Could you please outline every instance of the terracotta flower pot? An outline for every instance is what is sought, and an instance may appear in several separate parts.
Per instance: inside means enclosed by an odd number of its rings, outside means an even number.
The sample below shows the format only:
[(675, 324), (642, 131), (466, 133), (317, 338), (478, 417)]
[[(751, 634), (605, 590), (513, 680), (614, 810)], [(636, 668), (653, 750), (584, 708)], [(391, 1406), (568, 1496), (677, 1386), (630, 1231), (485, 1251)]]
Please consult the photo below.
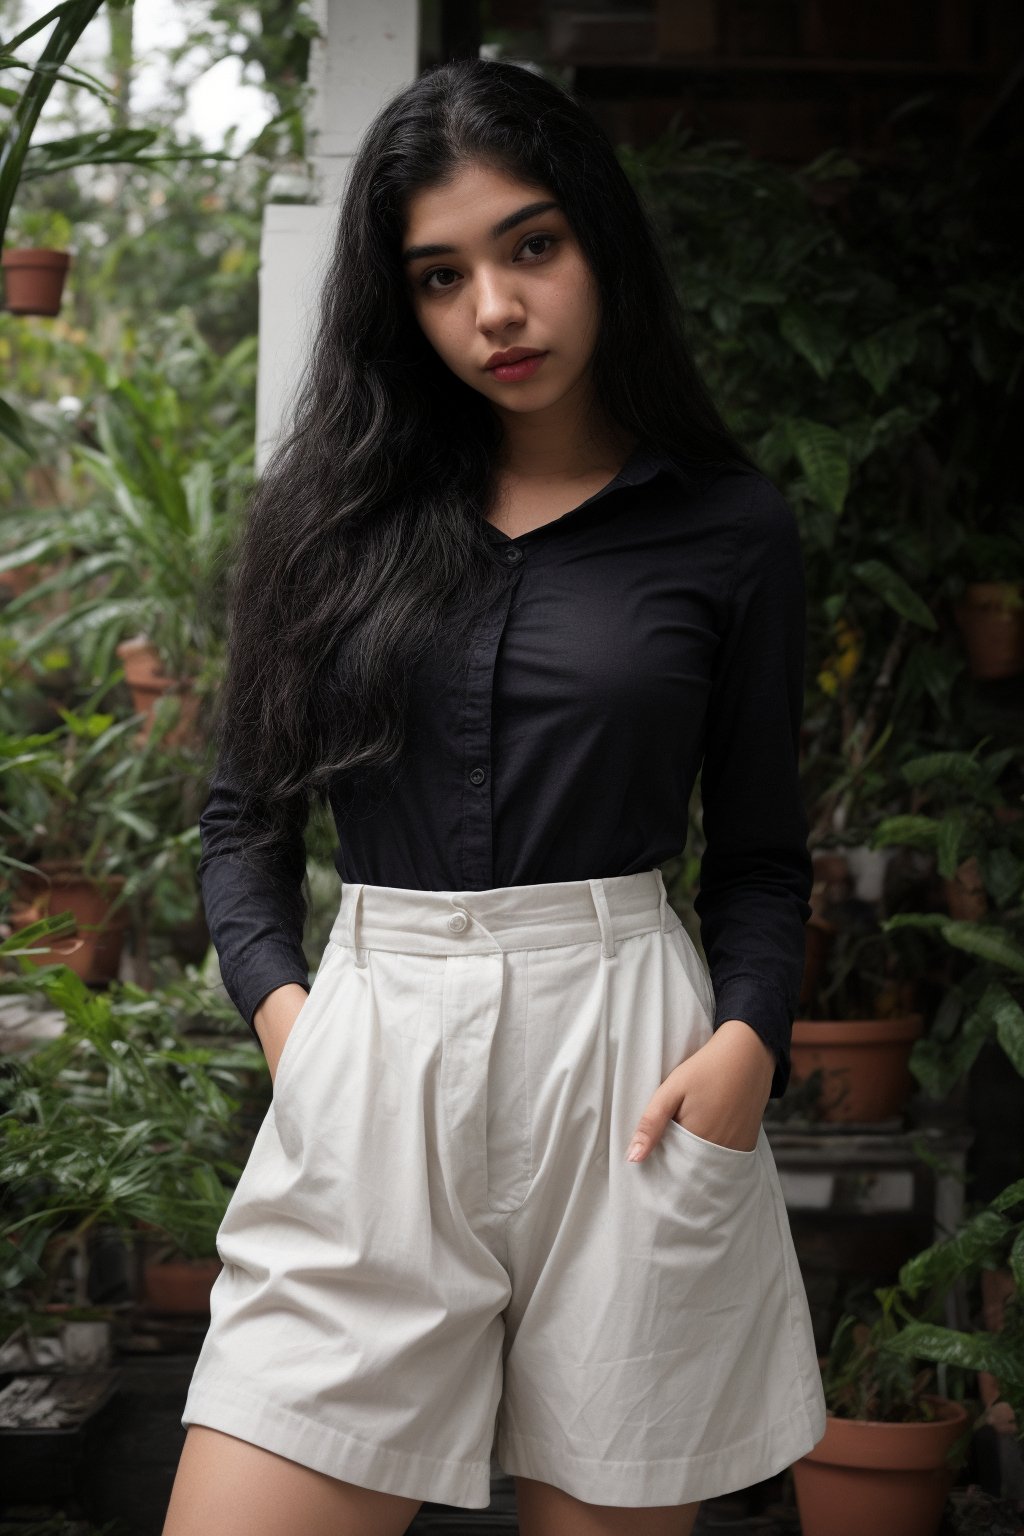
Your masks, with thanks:
[(969, 582), (961, 601), (954, 605), (954, 616), (963, 636), (972, 676), (983, 679), (1006, 678), (1024, 671), (1024, 583), (1016, 581)]
[(828, 888), (835, 888), (839, 896), (845, 895), (850, 879), (850, 868), (848, 859), (844, 853), (837, 851), (825, 851), (814, 854), (812, 862), (815, 882), (821, 881), (825, 883), (827, 897), (832, 900), (835, 892)]
[(181, 1259), (162, 1262), (146, 1261), (143, 1266), (143, 1299), (156, 1310), (202, 1316), (207, 1315), (210, 1309), (210, 1291), (223, 1265), (219, 1257), (198, 1259)]
[(131, 692), (134, 710), (145, 717), (137, 738), (140, 743), (147, 739), (152, 729), (156, 704), (166, 693), (177, 693), (181, 698), (181, 712), (178, 720), (163, 739), (168, 748), (197, 743), (198, 696), (193, 692), (191, 679), (174, 677), (163, 672), (158, 651), (144, 636), (136, 636), (116, 646), (116, 652), (124, 667), (126, 682)]
[(818, 1068), (822, 1074), (820, 1113), (824, 1122), (880, 1122), (902, 1115), (915, 1084), (908, 1065), (911, 1049), (924, 1030), (920, 1012), (889, 1018), (826, 1021), (795, 1019), (792, 1032), (791, 1071), (793, 1085), (807, 1079)]
[(36, 248), (7, 248), (2, 253), (2, 266), (4, 275), (5, 307), (13, 313), (53, 316), (59, 312), (65, 279), (71, 258), (69, 252), (40, 247)]
[(8, 915), (12, 931), (17, 932), (43, 917), (69, 910), (75, 918), (75, 932), (65, 937), (50, 940), (40, 948), (40, 954), (28, 957), (37, 967), (62, 961), (86, 983), (107, 983), (118, 975), (128, 920), (122, 909), (111, 915), (108, 909), (124, 887), (124, 876), (88, 877), (70, 861), (40, 860), (37, 866), (39, 876), (20, 875), (16, 892), (17, 904)]
[(931, 1394), (925, 1394), (940, 1416), (932, 1422), (902, 1423), (837, 1418), (829, 1411), (824, 1438), (792, 1466), (802, 1536), (863, 1536), (869, 1532), (895, 1536), (936, 1536), (956, 1471), (944, 1458), (967, 1426), (968, 1416), (963, 1404)]

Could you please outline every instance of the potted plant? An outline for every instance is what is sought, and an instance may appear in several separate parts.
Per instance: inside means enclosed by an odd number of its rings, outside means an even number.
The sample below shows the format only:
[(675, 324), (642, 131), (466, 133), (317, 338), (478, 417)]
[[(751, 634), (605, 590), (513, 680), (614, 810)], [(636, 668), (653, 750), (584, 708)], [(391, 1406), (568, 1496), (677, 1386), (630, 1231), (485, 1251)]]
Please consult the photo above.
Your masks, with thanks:
[(1012, 1181), (983, 1208), (969, 1216), (952, 1236), (937, 1242), (902, 1266), (899, 1278), (903, 1293), (912, 1302), (923, 1296), (941, 1297), (952, 1283), (978, 1282), (980, 1301), (975, 1314), (982, 1326), (968, 1332), (928, 1319), (915, 1321), (898, 1341), (897, 1349), (951, 1367), (975, 1371), (985, 1411), (981, 1422), (992, 1424), (998, 1431), (1015, 1435), (1024, 1444), (1024, 1181)]
[(238, 1072), (258, 1053), (252, 1045), (198, 1046), (184, 1038), (176, 1021), (174, 994), (149, 994), (131, 984), (116, 982), (107, 992), (93, 993), (65, 966), (39, 981), (50, 1003), (65, 1014), (64, 1033), (10, 1057), (0, 1090), (8, 1132), (0, 1144), (0, 1180), (6, 1191), (2, 1236), (6, 1244), (8, 1289), (29, 1296), (37, 1311), (60, 1299), (88, 1306), (86, 1253), (89, 1236), (101, 1224), (119, 1231), (136, 1253), (142, 1232), (157, 1233), (164, 1257), (171, 1249), (201, 1271), (207, 1297), (217, 1230), (243, 1163), (235, 1156)]
[(158, 646), (143, 633), (119, 643), (115, 650), (123, 665), (125, 680), (131, 693), (134, 711), (142, 717), (143, 725), (139, 735), (141, 741), (147, 738), (157, 718), (156, 708), (161, 699), (170, 698), (176, 700), (178, 717), (165, 738), (168, 746), (197, 742), (199, 695), (195, 692), (191, 675), (176, 676), (166, 673)]
[[(934, 1367), (957, 1374), (961, 1385), (974, 1372), (990, 1372), (1003, 1407), (1014, 1417), (1015, 1433), (1024, 1434), (1024, 1308), (1018, 1283), (1024, 1278), (1024, 1179), (1008, 1185), (986, 1206), (968, 1216), (957, 1230), (904, 1263), (895, 1285), (874, 1291), (881, 1310), (870, 1324), (848, 1311), (840, 1318), (821, 1369), (828, 1421), (824, 1439), (793, 1466), (803, 1536), (861, 1536), (861, 1532), (884, 1529), (893, 1536), (935, 1536), (957, 1466), (964, 1461), (971, 1433), (994, 1418), (991, 1405), (969, 1412), (960, 1399), (928, 1390)], [(950, 1292), (1005, 1265), (1014, 1277), (1015, 1288), (995, 1328), (982, 1307), (983, 1328), (969, 1333), (945, 1324)]]
[(46, 210), (34, 211), (24, 210), (11, 222), (17, 226), (9, 234), (2, 256), (5, 307), (13, 313), (53, 316), (59, 312), (65, 279), (71, 260), (67, 247), (71, 236), (71, 224), (61, 212)]
[[(70, 56), (80, 38), (103, 4), (103, 0), (65, 0), (15, 34), (4, 39), (0, 68), (11, 82), (27, 80), (19, 94), (12, 84), (3, 86), (4, 105), (9, 109), (0, 131), (0, 246), (4, 243), (13, 207), (24, 183), (80, 165), (123, 163), (143, 165), (157, 159), (163, 161), (230, 158), (226, 152), (180, 150), (168, 145), (164, 153), (149, 157), (145, 153), (159, 137), (159, 130), (120, 126), (78, 133), (59, 139), (33, 143), (35, 129), (56, 80), (68, 79), (116, 111), (119, 106), (118, 97), (97, 79), (71, 62)], [(0, 432), (25, 452), (33, 452), (20, 417), (9, 402), (0, 397)], [(49, 26), (51, 32), (37, 58), (31, 59), (22, 51), (25, 43)], [(108, 5), (122, 7), (132, 0), (107, 0)]]
[[(167, 733), (167, 746), (198, 746), (201, 700), (215, 685), (223, 639), (228, 552), (234, 526), (222, 503), (242, 496), (252, 444), (242, 449), (233, 415), (220, 433), (182, 418), (181, 384), (153, 368), (145, 381), (119, 380), (96, 405), (92, 425), (97, 444), (77, 443), (71, 453), (93, 491), (85, 507), (39, 512), (25, 529), (25, 545), (8, 550), (6, 560), (15, 565), (30, 553), (43, 561), (72, 544), (77, 558), (47, 583), (50, 593), (61, 592), (73, 600), (21, 639), (23, 660), (44, 653), (58, 641), (73, 647), (85, 669), (98, 670), (116, 653), (141, 724), (140, 741), (150, 733), (156, 704), (170, 695), (179, 714)], [(196, 388), (230, 392), (233, 376), (249, 368), (248, 355), (216, 361), (195, 345)], [(38, 596), (31, 589), (6, 605), (6, 618), (17, 624)]]
[(798, 1016), (793, 1021), (791, 1047), (791, 1079), (795, 1088), (817, 1076), (819, 1088), (813, 1115), (825, 1123), (879, 1123), (901, 1115), (915, 1085), (909, 1069), (910, 1053), (923, 1028), (923, 1016), (916, 1004), (913, 963), (885, 933), (873, 905), (851, 894), (821, 906), (818, 921), (830, 924), (829, 946), (813, 996), (804, 991)]
[(828, 916), (829, 909), (846, 900), (852, 892), (849, 867), (841, 851), (823, 850), (813, 856), (813, 881), (810, 899), (811, 913), (805, 928), (805, 957), (799, 1004), (801, 1011), (811, 1008), (822, 984), (831, 949), (838, 927)]
[[(916, 960), (920, 945), (894, 943), (882, 927), (890, 850), (874, 847), (870, 831), (879, 807), (893, 800), (892, 774), (888, 761), (897, 724), (891, 701), (913, 645), (939, 629), (931, 609), (891, 561), (864, 554), (878, 547), (873, 529), (848, 518), (851, 544), (842, 554), (842, 577), (849, 594), (830, 604), (829, 652), (815, 674), (820, 694), (808, 707), (808, 719), (819, 717), (819, 738), (808, 752), (804, 770), (812, 808), (810, 834), (816, 869), (828, 875), (812, 898), (806, 949), (814, 968), (806, 972), (791, 1035), (791, 1079), (795, 1087), (817, 1080), (819, 1091), (814, 1117), (825, 1122), (877, 1124), (900, 1117), (915, 1086), (907, 1065), (915, 1041), (923, 1032)], [(836, 497), (847, 483), (835, 467)], [(815, 795), (810, 786), (823, 774), (828, 777)], [(835, 590), (833, 569), (821, 576)]]
[(991, 883), (998, 892), (1005, 882), (999, 875), (1010, 859), (1024, 858), (1024, 825), (1011, 815), (1000, 781), (1019, 758), (1016, 745), (985, 753), (988, 737), (969, 752), (953, 749), (913, 757), (900, 765), (900, 775), (913, 791), (909, 813), (886, 818), (874, 830), (872, 842), (877, 847), (899, 845), (916, 849), (931, 858), (944, 886), (945, 907), (952, 917), (962, 920), (983, 919), (988, 910), (987, 885)]
[(936, 841), (939, 874), (955, 866), (965, 848), (974, 848), (986, 899), (977, 918), (953, 917), (944, 912), (905, 912), (892, 914), (882, 925), (888, 933), (917, 932), (924, 943), (944, 950), (948, 966), (942, 1002), (928, 1036), (916, 1042), (909, 1064), (914, 1076), (934, 1099), (943, 1100), (969, 1071), (984, 1043), (992, 1039), (1004, 1052), (1010, 1068), (1024, 1076), (1024, 941), (1021, 933), (1020, 906), (1024, 883), (1024, 822), (1002, 819), (998, 803), (988, 808), (987, 818), (964, 813), (949, 824), (931, 828), (924, 817), (901, 818), (882, 835)]
[(1024, 540), (1012, 532), (1004, 534), (968, 532), (963, 553), (974, 576), (961, 581), (961, 591), (953, 602), (953, 614), (964, 643), (972, 676), (979, 679), (1001, 679), (1019, 675), (1024, 669)]
[(45, 734), (57, 751), (51, 761), (5, 775), (3, 816), (20, 852), (20, 868), (15, 887), (16, 904), (8, 919), (15, 930), (25, 929), (47, 914), (69, 910), (75, 918), (75, 933), (21, 958), (21, 965), (64, 962), (91, 983), (109, 982), (118, 972), (127, 919), (125, 903), (147, 884), (148, 872), (138, 852), (157, 853), (164, 837), (148, 816), (153, 797), (167, 779), (160, 775), (155, 750), (127, 751), (124, 737), (138, 725), (136, 716), (120, 721), (93, 708), (91, 699), (82, 713), (60, 708), (64, 728)]
[(147, 1232), (143, 1232), (143, 1300), (155, 1310), (203, 1316), (209, 1313), (211, 1289), (223, 1266), (216, 1249), (216, 1224), (208, 1223), (201, 1240), (194, 1244), (179, 1236), (165, 1236), (163, 1241)]
[(899, 1286), (876, 1290), (882, 1313), (870, 1324), (848, 1312), (839, 1319), (821, 1369), (826, 1405), (826, 1432), (817, 1445), (792, 1465), (802, 1536), (864, 1536), (865, 1532), (884, 1530), (888, 1536), (936, 1536), (946, 1499), (965, 1455), (973, 1423), (962, 1403), (929, 1389), (933, 1369), (892, 1348), (899, 1331)]

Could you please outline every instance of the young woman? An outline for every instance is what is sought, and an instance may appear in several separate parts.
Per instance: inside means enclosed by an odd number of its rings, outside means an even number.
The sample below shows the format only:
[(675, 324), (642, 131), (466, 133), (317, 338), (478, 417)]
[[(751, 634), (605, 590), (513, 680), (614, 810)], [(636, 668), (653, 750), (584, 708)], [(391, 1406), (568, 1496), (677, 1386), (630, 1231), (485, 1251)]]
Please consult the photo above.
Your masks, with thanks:
[[(518, 66), (472, 60), (438, 67), (395, 96), (368, 129), (350, 172), (295, 426), (255, 489), (238, 563), (216, 769), (202, 818), (202, 896), (227, 989), (267, 1054), (274, 1097), (220, 1228), (211, 1322), (181, 1420), (189, 1428), (164, 1535), (386, 1536), (406, 1530), (421, 1502), (486, 1507), (492, 1458), (515, 1479), (522, 1536), (687, 1536), (701, 1500), (775, 1475), (822, 1438), (824, 1406), (809, 1313), (762, 1111), (786, 1086), (812, 874), (797, 770), (806, 611), (801, 550), (790, 506), (727, 432), (685, 346), (680, 309), (645, 213), (605, 137), (570, 95)], [(337, 828), (341, 902), (311, 989), (304, 950), (304, 827), (314, 800), (329, 803)], [(659, 865), (683, 850), (698, 769), (706, 840), (697, 902), (703, 957), (669, 904)]]

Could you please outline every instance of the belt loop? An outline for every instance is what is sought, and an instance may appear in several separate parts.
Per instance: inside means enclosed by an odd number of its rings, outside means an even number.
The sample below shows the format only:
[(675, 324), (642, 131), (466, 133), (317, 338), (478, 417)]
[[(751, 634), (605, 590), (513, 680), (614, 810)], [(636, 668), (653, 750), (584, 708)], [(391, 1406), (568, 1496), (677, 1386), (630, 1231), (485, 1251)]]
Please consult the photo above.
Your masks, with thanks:
[(360, 882), (355, 897), (352, 922), (352, 931), (353, 945), (355, 949), (355, 965), (361, 968), (366, 968), (368, 961), (367, 949), (359, 947), (359, 923), (364, 886), (364, 882)]
[(662, 935), (668, 931), (667, 922), (669, 907), (667, 891), (661, 869), (657, 867), (655, 871), (660, 889), (659, 904), (659, 916)]
[(615, 957), (616, 947), (612, 922), (602, 877), (588, 879), (600, 927), (602, 943), (602, 955), (609, 959)]

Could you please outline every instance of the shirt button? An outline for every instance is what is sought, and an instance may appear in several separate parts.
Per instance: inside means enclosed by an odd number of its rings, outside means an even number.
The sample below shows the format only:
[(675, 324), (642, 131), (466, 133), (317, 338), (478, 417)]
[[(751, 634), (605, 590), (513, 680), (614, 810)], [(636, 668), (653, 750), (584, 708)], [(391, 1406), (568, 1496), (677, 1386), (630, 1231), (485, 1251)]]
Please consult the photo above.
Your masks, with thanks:
[(468, 776), (471, 782), (477, 785), (483, 784), (487, 776), (486, 770), (482, 767), (475, 767), (470, 772)]
[(518, 547), (512, 546), (506, 550), (505, 555), (506, 560), (512, 565), (523, 559), (523, 553)]
[(466, 915), (460, 912), (452, 915), (448, 920), (448, 926), (451, 931), (458, 933), (463, 931), (467, 925), (467, 920)]

